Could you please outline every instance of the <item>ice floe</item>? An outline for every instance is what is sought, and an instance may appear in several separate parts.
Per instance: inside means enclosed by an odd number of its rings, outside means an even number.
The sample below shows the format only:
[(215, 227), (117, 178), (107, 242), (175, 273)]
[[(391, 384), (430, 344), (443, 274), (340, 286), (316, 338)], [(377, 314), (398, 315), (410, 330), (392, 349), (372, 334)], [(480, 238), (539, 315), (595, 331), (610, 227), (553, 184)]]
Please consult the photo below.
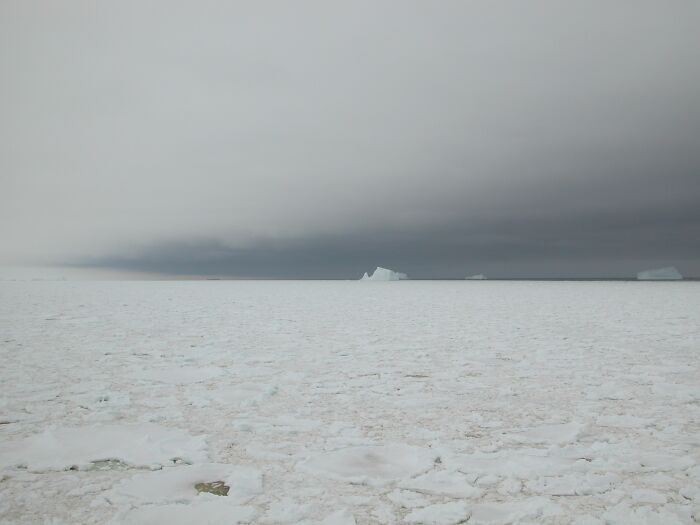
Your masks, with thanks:
[(405, 516), (405, 522), (410, 524), (433, 525), (455, 525), (466, 522), (470, 516), (470, 506), (465, 502), (456, 502), (450, 502), (430, 505), (420, 509), (414, 510)]
[(420, 493), (445, 496), (455, 498), (476, 498), (482, 496), (484, 491), (475, 487), (470, 483), (468, 477), (458, 472), (450, 472), (443, 470), (439, 471), (432, 471), (409, 480), (402, 481), (399, 485), (399, 487), (412, 490)]
[(206, 460), (206, 445), (204, 436), (193, 436), (181, 430), (145, 423), (122, 425), (98, 425), (86, 427), (60, 428), (49, 430), (18, 440), (0, 444), (0, 466), (24, 466), (31, 471), (43, 471), (72, 469), (88, 469), (94, 466), (94, 462), (117, 461), (133, 467), (149, 467), (155, 464), (161, 465), (172, 464), (176, 461), (191, 462), (200, 462)]
[(535, 523), (542, 522), (544, 518), (558, 515), (563, 513), (563, 509), (558, 505), (546, 498), (535, 497), (530, 499), (518, 500), (501, 503), (480, 503), (473, 506), (469, 523), (476, 525), (506, 525), (523, 522), (530, 523)]
[(198, 484), (220, 481), (227, 487), (226, 501), (238, 504), (245, 503), (263, 491), (262, 473), (258, 470), (250, 467), (232, 464), (204, 464), (166, 467), (161, 470), (138, 474), (122, 481), (104, 495), (112, 502), (137, 504), (141, 503), (158, 504), (191, 502), (206, 495), (196, 488)]
[(139, 507), (117, 514), (114, 519), (110, 521), (110, 525), (151, 525), (156, 524), (179, 525), (190, 525), (194, 524), (201, 525), (235, 525), (252, 523), (257, 514), (256, 508), (249, 506), (242, 506), (233, 504), (224, 497), (213, 496), (194, 503), (184, 504), (150, 505)]
[(324, 453), (314, 456), (298, 465), (303, 470), (342, 481), (372, 485), (381, 485), (424, 472), (433, 466), (438, 455), (433, 451), (404, 444), (391, 444), (387, 445), (351, 447)]

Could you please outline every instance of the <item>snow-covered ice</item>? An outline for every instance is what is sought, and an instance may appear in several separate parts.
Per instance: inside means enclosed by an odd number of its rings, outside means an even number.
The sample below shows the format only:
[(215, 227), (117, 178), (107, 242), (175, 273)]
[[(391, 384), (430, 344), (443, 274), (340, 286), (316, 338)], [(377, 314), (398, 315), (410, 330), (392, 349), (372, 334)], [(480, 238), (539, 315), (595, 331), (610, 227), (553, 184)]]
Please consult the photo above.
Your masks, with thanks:
[(355, 483), (384, 484), (388, 482), (404, 479), (426, 471), (433, 467), (438, 455), (429, 449), (424, 449), (403, 444), (388, 444), (390, 445), (351, 447), (324, 453), (313, 457), (301, 463), (299, 467), (308, 472)]
[(667, 267), (642, 271), (637, 274), (637, 280), (682, 280), (683, 278), (679, 271), (675, 267), (671, 266)]
[(138, 474), (123, 480), (104, 494), (110, 502), (121, 503), (178, 503), (189, 502), (202, 498), (195, 486), (200, 483), (209, 483), (221, 480), (228, 488), (227, 501), (239, 504), (245, 503), (263, 491), (262, 473), (255, 468), (232, 464), (213, 464), (204, 463), (195, 465), (173, 466), (150, 472)]
[[(485, 282), (477, 288), (463, 281), (408, 281), (400, 286), (363, 287), (351, 282), (65, 282), (0, 282), (0, 523), (165, 524), (212, 523), (330, 525), (406, 524), (692, 524), (700, 518), (700, 282)], [(227, 487), (226, 496), (199, 489), (214, 482)]]
[(70, 468), (74, 470), (94, 468), (97, 462), (117, 461), (133, 467), (148, 467), (156, 464), (161, 465), (174, 463), (178, 461), (189, 463), (206, 459), (204, 436), (193, 437), (181, 430), (163, 427), (147, 423), (121, 425), (101, 425), (67, 428), (47, 429), (40, 433), (16, 440), (10, 439), (0, 445), (0, 466), (21, 466), (31, 471), (64, 470)]
[(360, 281), (393, 281), (404, 280), (408, 279), (407, 274), (380, 267), (377, 267), (371, 276), (366, 271)]

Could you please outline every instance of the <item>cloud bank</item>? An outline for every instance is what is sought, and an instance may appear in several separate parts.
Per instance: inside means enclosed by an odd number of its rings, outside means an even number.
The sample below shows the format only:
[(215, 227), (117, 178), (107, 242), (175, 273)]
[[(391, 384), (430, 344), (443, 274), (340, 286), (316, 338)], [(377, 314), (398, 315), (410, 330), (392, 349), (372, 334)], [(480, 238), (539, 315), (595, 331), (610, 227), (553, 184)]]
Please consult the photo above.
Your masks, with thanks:
[(692, 1), (618, 3), (537, 1), (531, 2), (302, 2), (298, 3), (208, 2), (3, 2), (0, 8), (0, 212), (0, 263), (65, 264), (181, 275), (295, 278), (355, 278), (381, 264), (418, 277), (462, 277), (472, 272), (498, 276), (625, 276), (647, 267), (674, 264), (685, 274), (700, 274), (700, 56), (696, 51), (700, 6)]

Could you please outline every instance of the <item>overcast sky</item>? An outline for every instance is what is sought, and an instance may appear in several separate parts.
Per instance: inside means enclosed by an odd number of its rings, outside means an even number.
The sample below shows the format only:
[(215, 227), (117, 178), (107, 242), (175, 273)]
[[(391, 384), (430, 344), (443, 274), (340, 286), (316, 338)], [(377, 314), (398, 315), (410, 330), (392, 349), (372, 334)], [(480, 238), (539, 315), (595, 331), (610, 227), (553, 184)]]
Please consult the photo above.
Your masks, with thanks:
[(676, 265), (683, 274), (700, 276), (700, 4), (697, 0), (365, 1), (60, 1), (2, 0), (0, 12), (0, 264), (74, 265), (167, 275), (314, 278), (355, 278), (379, 265), (406, 272), (412, 277), (460, 277), (477, 272), (496, 277), (627, 276), (652, 266)]

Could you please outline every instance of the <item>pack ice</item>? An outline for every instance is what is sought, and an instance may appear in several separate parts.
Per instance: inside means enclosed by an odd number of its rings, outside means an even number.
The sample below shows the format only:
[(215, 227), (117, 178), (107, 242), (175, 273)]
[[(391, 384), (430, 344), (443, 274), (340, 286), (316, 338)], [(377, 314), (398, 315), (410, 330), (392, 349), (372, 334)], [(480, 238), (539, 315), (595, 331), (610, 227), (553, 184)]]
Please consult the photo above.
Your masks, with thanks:
[(408, 279), (407, 274), (398, 272), (388, 269), (380, 267), (377, 267), (371, 276), (366, 272), (360, 280), (363, 281), (393, 281), (404, 280)]
[(681, 280), (684, 278), (675, 267), (671, 266), (657, 269), (652, 269), (640, 272), (636, 275), (638, 280)]
[(92, 282), (0, 282), (0, 522), (10, 524), (145, 525), (149, 524), (440, 525), (697, 525), (700, 521), (700, 370), (698, 334), (700, 323), (700, 282), (686, 281), (634, 286), (620, 282), (488, 282), (466, 287), (457, 282), (414, 281), (408, 286), (365, 286), (342, 281)]

